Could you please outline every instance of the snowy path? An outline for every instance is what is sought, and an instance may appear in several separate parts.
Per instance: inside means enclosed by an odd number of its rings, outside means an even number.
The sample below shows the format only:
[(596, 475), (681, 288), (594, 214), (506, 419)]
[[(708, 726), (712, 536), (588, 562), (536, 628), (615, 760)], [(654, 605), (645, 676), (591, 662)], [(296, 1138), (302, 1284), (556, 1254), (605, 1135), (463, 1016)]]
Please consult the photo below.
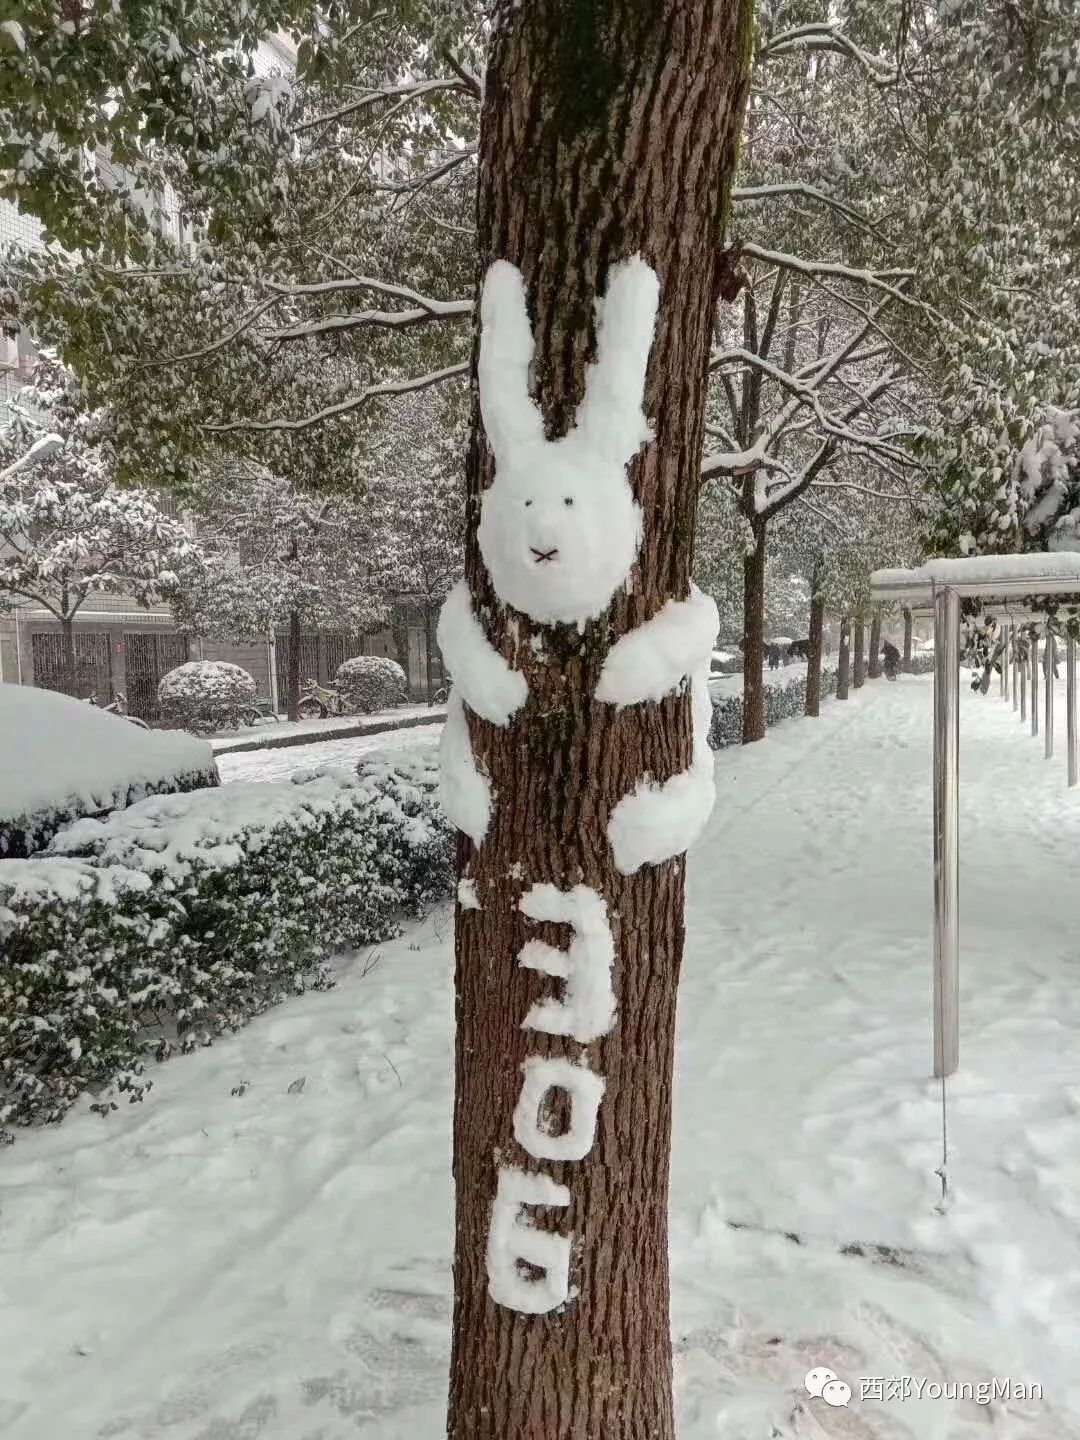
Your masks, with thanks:
[[(962, 695), (962, 1066), (949, 1091), (951, 1209), (939, 1215), (940, 1091), (929, 1078), (929, 679), (903, 678), (827, 707), (820, 721), (780, 725), (762, 745), (717, 755), (718, 810), (690, 865), (689, 941), (680, 1011), (672, 1215), (673, 1293), (681, 1440), (813, 1437), (1076, 1440), (1080, 1426), (1080, 993), (1075, 980), (1080, 793), (1065, 791), (1063, 754), (1052, 762), (998, 698)], [(285, 1005), (209, 1051), (161, 1067), (149, 1100), (104, 1122), (86, 1114), (20, 1140), (0, 1161), (0, 1436), (14, 1440), (434, 1440), (441, 1435), (449, 1318), (451, 983), (447, 914), (387, 947), (366, 975), (363, 958), (343, 962), (339, 988)], [(969, 1400), (859, 1401), (859, 1377), (1041, 1382), (1047, 1400), (981, 1407)], [(830, 1409), (800, 1388), (811, 1365), (829, 1365), (855, 1389), (850, 1409)]]

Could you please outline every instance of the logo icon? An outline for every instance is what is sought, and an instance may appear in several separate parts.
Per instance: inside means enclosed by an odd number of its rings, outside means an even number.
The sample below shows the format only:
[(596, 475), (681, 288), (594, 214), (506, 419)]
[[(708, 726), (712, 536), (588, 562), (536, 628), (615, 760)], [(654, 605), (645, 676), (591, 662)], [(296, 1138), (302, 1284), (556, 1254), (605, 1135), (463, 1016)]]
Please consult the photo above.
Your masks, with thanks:
[(818, 1366), (812, 1369), (805, 1375), (804, 1388), (811, 1397), (823, 1399), (827, 1404), (833, 1407), (847, 1406), (851, 1397), (851, 1387), (830, 1369)]

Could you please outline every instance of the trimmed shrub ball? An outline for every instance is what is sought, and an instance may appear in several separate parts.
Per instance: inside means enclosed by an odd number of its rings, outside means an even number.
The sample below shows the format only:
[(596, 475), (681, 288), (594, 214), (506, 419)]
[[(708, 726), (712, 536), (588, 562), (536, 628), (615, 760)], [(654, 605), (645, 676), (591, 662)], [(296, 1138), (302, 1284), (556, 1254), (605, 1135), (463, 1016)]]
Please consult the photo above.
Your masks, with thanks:
[(347, 708), (354, 713), (367, 714), (387, 709), (405, 703), (408, 697), (405, 673), (398, 663), (386, 657), (360, 656), (343, 661), (336, 672), (335, 683)]
[(168, 672), (159, 683), (158, 696), (162, 717), (167, 725), (197, 733), (238, 728), (252, 708), (257, 692), (256, 682), (250, 674), (239, 666), (227, 662), (203, 660), (185, 663)]

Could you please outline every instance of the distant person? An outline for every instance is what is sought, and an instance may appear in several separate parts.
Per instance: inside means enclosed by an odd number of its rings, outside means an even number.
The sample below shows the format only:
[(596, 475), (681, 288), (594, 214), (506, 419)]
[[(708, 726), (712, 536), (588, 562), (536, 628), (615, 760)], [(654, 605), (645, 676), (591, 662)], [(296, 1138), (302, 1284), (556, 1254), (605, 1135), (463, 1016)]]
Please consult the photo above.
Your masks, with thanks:
[(899, 671), (900, 659), (900, 653), (896, 646), (887, 640), (883, 640), (881, 652), (884, 664), (884, 672), (888, 680), (895, 680)]
[(774, 645), (768, 645), (767, 652), (768, 666), (770, 670), (775, 670), (779, 668), (781, 659), (779, 646)]

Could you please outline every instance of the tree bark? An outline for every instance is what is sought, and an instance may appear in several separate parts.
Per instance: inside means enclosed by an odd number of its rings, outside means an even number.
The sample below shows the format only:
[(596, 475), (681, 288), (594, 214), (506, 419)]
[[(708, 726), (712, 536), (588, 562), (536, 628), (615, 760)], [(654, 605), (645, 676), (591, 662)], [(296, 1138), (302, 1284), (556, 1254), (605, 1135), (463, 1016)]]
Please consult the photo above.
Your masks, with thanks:
[(805, 715), (809, 717), (818, 717), (820, 713), (822, 646), (825, 603), (822, 596), (815, 594), (811, 600), (809, 627)]
[(882, 615), (880, 606), (875, 606), (872, 613), (869, 641), (869, 649), (867, 674), (870, 679), (881, 678), (881, 635)]
[(852, 685), (856, 690), (864, 685), (866, 670), (865, 639), (865, 622), (863, 616), (856, 616), (853, 625), (852, 646), (853, 650)]
[(288, 620), (287, 668), (287, 703), (288, 719), (295, 722), (299, 720), (299, 709), (301, 685), (300, 667), (301, 655), (301, 646), (300, 615), (295, 611), (289, 613)]
[(764, 739), (765, 734), (764, 684), (763, 669), (765, 656), (764, 643), (765, 572), (766, 564), (767, 534), (765, 520), (758, 518), (752, 523), (756, 546), (744, 557), (743, 727), (742, 744)]
[[(476, 613), (489, 638), (528, 682), (528, 699), (503, 727), (465, 710), (472, 755), (491, 786), (491, 815), (479, 845), (462, 836), (458, 859), (479, 908), (459, 904), (456, 917), (457, 1028), (453, 1160), (456, 1192), (453, 1341), (447, 1434), (454, 1440), (669, 1440), (673, 1435), (668, 1277), (667, 1212), (675, 1003), (684, 932), (684, 865), (681, 855), (626, 875), (617, 870), (607, 836), (608, 817), (648, 773), (659, 783), (689, 767), (692, 707), (685, 691), (621, 709), (593, 698), (604, 659), (614, 639), (688, 594), (711, 328), (719, 293), (721, 249), (749, 63), (751, 8), (747, 3), (534, 0), (497, 7), (481, 123), (478, 222), (481, 278), (495, 260), (508, 260), (522, 272), (535, 342), (530, 384), (552, 440), (572, 426), (595, 345), (594, 305), (615, 265), (639, 254), (659, 278), (659, 312), (643, 398), (654, 434), (627, 469), (645, 524), (639, 560), (603, 615), (583, 625), (543, 625), (499, 601), (483, 563), (477, 533), (481, 497), (496, 469), (476, 401), (467, 470), (466, 574)], [(612, 932), (615, 1027), (587, 1044), (522, 1026), (533, 1002), (560, 993), (549, 977), (517, 962), (527, 939), (566, 948), (568, 925), (527, 922), (518, 904), (539, 883), (564, 893), (585, 886), (601, 898)], [(568, 1187), (569, 1206), (538, 1202), (519, 1212), (534, 1229), (571, 1238), (569, 1285), (565, 1300), (543, 1313), (527, 1313), (491, 1298), (487, 1254), (497, 1183), (512, 1165), (530, 1180)], [(513, 1122), (525, 1060), (544, 1056), (582, 1062), (604, 1085), (592, 1146), (582, 1158), (537, 1160), (519, 1144)], [(553, 1136), (565, 1120), (565, 1092), (540, 1117)], [(545, 1272), (517, 1264), (521, 1284)]]
[(850, 662), (850, 645), (851, 623), (850, 618), (845, 616), (841, 618), (838, 651), (837, 700), (846, 700), (849, 696)]
[(904, 635), (902, 668), (905, 673), (910, 673), (912, 669), (913, 647), (913, 618), (910, 610), (904, 609)]
[(63, 693), (79, 699), (79, 691), (77, 657), (75, 649), (73, 617), (68, 616), (61, 619), (61, 684)]

